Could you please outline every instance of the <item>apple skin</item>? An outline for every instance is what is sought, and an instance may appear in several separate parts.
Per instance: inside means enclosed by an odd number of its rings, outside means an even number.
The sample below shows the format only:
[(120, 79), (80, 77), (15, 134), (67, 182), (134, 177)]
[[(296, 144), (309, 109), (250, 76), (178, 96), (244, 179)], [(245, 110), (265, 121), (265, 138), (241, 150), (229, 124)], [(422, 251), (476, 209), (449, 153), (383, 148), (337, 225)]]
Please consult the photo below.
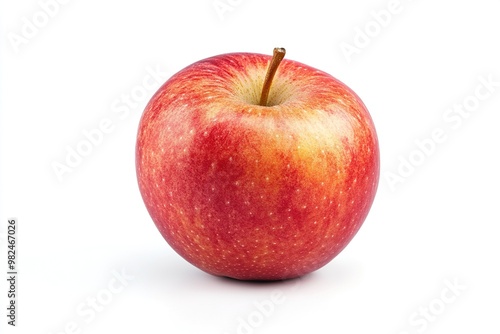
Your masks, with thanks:
[(352, 90), (329, 74), (295, 61), (284, 59), (278, 69), (272, 85), (267, 106), (258, 106), (262, 86), (271, 56), (249, 53), (231, 53), (204, 59), (185, 68), (174, 75), (156, 92), (146, 107), (139, 124), (136, 147), (136, 166), (139, 188), (148, 212), (162, 235), (174, 250), (193, 265), (210, 274), (244, 280), (279, 280), (299, 277), (322, 267), (342, 251), (354, 236), (366, 218), (375, 196), (379, 178), (379, 147), (374, 124), (364, 104)]

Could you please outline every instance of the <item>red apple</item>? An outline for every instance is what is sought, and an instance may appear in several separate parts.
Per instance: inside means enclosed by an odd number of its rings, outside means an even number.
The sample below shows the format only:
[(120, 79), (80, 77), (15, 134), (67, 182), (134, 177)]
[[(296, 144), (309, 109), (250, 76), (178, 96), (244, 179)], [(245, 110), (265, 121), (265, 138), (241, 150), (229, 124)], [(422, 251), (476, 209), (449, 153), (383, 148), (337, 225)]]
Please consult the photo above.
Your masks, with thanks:
[(343, 250), (359, 229), (366, 217), (374, 199), (379, 179), (379, 154), (378, 141), (372, 120), (364, 104), (352, 90), (329, 74), (295, 61), (285, 59), (279, 64), (285, 50), (275, 48), (275, 57), (250, 53), (237, 53), (220, 55), (196, 62), (172, 76), (156, 93), (149, 102), (140, 121), (136, 149), (136, 165), (139, 188), (146, 206), (159, 231), (175, 251), (192, 264), (210, 274), (245, 280), (275, 280), (299, 277), (324, 266)]

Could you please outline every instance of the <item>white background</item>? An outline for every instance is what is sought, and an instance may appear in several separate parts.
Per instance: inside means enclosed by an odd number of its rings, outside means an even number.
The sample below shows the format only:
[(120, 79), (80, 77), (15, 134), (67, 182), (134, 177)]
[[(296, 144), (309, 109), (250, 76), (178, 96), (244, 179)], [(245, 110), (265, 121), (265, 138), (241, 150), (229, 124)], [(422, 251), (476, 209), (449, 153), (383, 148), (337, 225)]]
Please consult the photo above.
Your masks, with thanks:
[[(500, 3), (492, 0), (460, 1), (401, 0), (397, 12), (381, 26), (372, 15), (390, 7), (391, 1), (310, 1), (220, 0), (232, 9), (219, 15), (212, 0), (184, 1), (120, 1), (72, 0), (48, 9), (53, 16), (44, 15), (42, 5), (50, 0), (2, 1), (0, 7), (1, 207), (1, 267), (6, 268), (5, 230), (8, 217), (19, 218), (18, 327), (6, 326), (7, 285), (3, 278), (0, 293), (2, 333), (356, 333), (498, 333), (500, 329), (499, 215), (500, 71)], [(381, 178), (377, 196), (366, 222), (348, 247), (327, 266), (299, 280), (266, 284), (246, 283), (212, 277), (191, 266), (170, 249), (151, 221), (140, 196), (135, 178), (134, 151), (136, 131), (143, 108), (154, 91), (140, 97), (142, 83), (152, 69), (162, 73), (165, 79), (195, 61), (221, 53), (244, 51), (270, 54), (275, 46), (287, 47), (287, 57), (324, 70), (348, 84), (364, 100), (376, 124), (381, 148)], [(112, 120), (112, 129), (77, 166), (59, 180), (52, 167), (53, 162), (65, 163), (68, 147), (75, 149), (84, 138), (83, 131), (95, 130), (103, 119)], [(470, 102), (470, 115), (459, 123), (445, 122), (448, 108)], [(440, 129), (446, 139), (423, 155), (415, 142), (428, 139)], [(112, 110), (134, 91), (136, 95), (127, 116), (120, 118)], [(475, 99), (475, 92), (488, 93), (479, 78), (496, 82), (486, 98)], [(403, 171), (400, 160), (412, 158), (419, 165)], [(350, 57), (343, 53), (341, 45), (360, 46)], [(386, 175), (402, 173), (398, 182), (391, 187)], [(359, 30), (370, 29), (369, 43), (361, 37)], [(33, 21), (40, 26), (35, 32), (24, 26)], [(97, 300), (99, 312), (90, 310), (93, 297)], [(123, 282), (114, 278), (121, 272)], [(263, 312), (258, 305), (267, 305)]]

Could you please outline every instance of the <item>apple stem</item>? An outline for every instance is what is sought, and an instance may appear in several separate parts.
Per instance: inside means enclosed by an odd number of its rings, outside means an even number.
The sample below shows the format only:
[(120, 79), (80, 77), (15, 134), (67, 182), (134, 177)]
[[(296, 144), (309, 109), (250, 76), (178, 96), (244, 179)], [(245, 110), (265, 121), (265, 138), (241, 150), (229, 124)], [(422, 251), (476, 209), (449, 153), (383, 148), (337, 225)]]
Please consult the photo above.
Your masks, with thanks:
[(274, 48), (273, 52), (273, 56), (269, 65), (264, 82), (261, 95), (260, 104), (262, 106), (267, 106), (268, 98), (273, 78), (277, 70), (279, 65), (284, 57), (286, 52), (284, 48)]

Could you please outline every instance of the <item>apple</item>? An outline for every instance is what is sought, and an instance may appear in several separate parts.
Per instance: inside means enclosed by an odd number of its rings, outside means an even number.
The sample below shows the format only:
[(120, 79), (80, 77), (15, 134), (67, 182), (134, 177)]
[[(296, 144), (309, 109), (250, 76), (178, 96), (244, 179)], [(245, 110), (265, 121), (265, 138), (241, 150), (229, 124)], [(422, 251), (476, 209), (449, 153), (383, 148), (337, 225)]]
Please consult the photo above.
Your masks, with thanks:
[(140, 120), (136, 145), (136, 169), (139, 188), (146, 207), (159, 232), (173, 249), (191, 264), (210, 274), (244, 280), (279, 280), (299, 277), (321, 268), (341, 252), (355, 235), (366, 218), (375, 196), (379, 178), (379, 152), (377, 135), (371, 117), (361, 99), (347, 86), (327, 73), (295, 61), (283, 59), (284, 49), (276, 48), (273, 56), (251, 53), (236, 53), (219, 55), (199, 61), (182, 69), (161, 86), (148, 103)]

